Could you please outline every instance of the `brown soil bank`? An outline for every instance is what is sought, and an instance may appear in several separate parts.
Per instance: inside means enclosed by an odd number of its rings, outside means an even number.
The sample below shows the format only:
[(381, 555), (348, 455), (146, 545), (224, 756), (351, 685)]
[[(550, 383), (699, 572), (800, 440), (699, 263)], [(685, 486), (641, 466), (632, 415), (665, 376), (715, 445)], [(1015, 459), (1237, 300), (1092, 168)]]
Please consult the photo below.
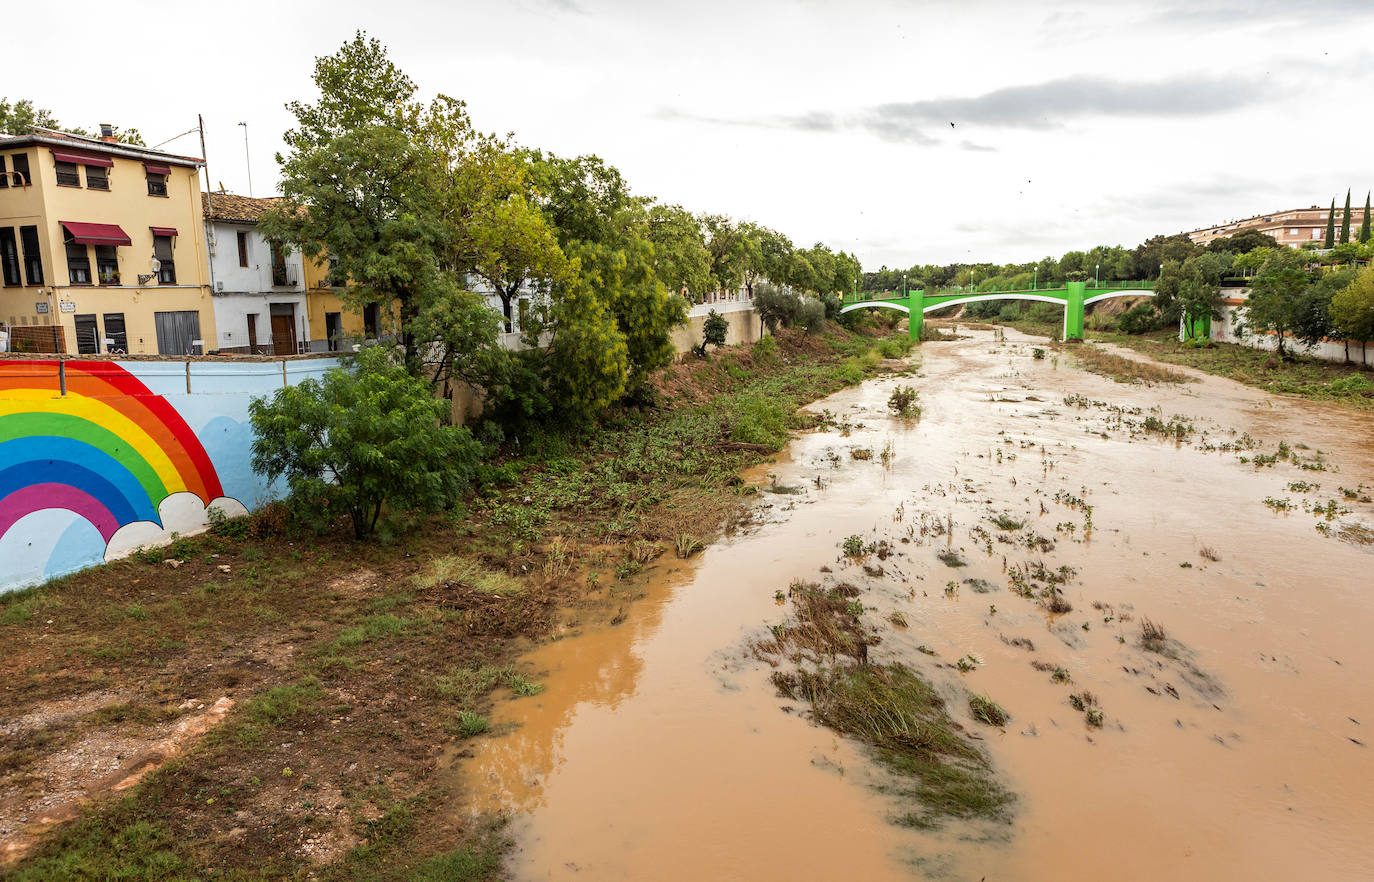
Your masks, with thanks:
[[(837, 329), (811, 336), (784, 332), (764, 343), (670, 368), (657, 377), (658, 407), (616, 412), (586, 435), (541, 434), (486, 469), (465, 510), (415, 525), (385, 544), (356, 545), (337, 529), (318, 536), (292, 528), (279, 508), (205, 536), (0, 599), (0, 842), (6, 850), (0, 869), (11, 878), (367, 878), (480, 879), (494, 875), (503, 842), (497, 827), (453, 810), (464, 796), (437, 784), (440, 767), (488, 725), (485, 715), (494, 697), (540, 691), (509, 662), (535, 642), (577, 630), (585, 622), (632, 617), (646, 567), (662, 554), (687, 556), (746, 517), (751, 493), (736, 477), (740, 468), (763, 459), (810, 419), (796, 408), (880, 370), (873, 338)], [(905, 342), (882, 340), (884, 354)]]

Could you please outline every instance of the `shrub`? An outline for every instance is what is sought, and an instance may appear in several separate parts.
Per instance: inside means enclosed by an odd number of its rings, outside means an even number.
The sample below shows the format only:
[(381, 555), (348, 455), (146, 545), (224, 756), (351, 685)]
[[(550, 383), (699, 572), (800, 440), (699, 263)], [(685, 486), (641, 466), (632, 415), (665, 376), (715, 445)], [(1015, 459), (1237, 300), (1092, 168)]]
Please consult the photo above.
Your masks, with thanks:
[(820, 300), (810, 297), (801, 299), (796, 322), (801, 327), (809, 334), (820, 330), (824, 327), (826, 320), (826, 310), (824, 305)]
[(428, 385), (392, 362), (385, 347), (364, 348), (352, 367), (330, 369), (321, 380), (308, 380), (252, 402), (249, 413), (257, 436), (253, 444), (252, 468), (272, 481), (285, 476), (293, 503), (318, 514), (347, 512), (357, 539), (373, 535), (385, 505), (434, 511), (457, 501), (477, 462), (478, 446), (466, 428), (439, 424), (449, 404), (433, 397)]
[(788, 327), (796, 324), (801, 311), (801, 299), (795, 295), (784, 291), (771, 284), (761, 283), (754, 286), (754, 308), (770, 330), (775, 330), (778, 326)]
[(744, 443), (764, 445), (773, 449), (781, 448), (787, 441), (789, 436), (788, 421), (789, 413), (786, 407), (778, 401), (759, 394), (740, 396), (733, 401), (731, 440)]
[(912, 386), (899, 386), (894, 389), (887, 402), (888, 409), (900, 417), (907, 418), (919, 416), (921, 410), (917, 400), (919, 394)]
[(1008, 722), (1009, 716), (1003, 708), (987, 696), (971, 695), (969, 699), (969, 705), (970, 711), (974, 718), (988, 725), (1002, 727)]
[(1147, 303), (1140, 303), (1121, 315), (1118, 324), (1119, 331), (1128, 334), (1141, 334), (1159, 328), (1158, 316), (1153, 306)]

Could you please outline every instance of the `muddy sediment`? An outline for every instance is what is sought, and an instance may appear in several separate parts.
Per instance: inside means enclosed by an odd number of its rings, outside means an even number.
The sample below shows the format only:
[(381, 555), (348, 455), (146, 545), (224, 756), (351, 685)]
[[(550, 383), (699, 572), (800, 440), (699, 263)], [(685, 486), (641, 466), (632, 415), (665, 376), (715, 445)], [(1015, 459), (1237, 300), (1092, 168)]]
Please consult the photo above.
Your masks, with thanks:
[[(1374, 828), (1374, 805), (1363, 792), (1374, 771), (1367, 672), (1374, 663), (1374, 600), (1366, 577), (1374, 548), (1358, 540), (1374, 523), (1374, 438), (1359, 413), (1273, 396), (1191, 371), (1195, 382), (1129, 386), (1076, 369), (1071, 358), (1035, 359), (1025, 337), (973, 331), (972, 338), (923, 347), (919, 378), (874, 380), (814, 405), (834, 416), (746, 480), (801, 492), (761, 493), (756, 529), (709, 549), (691, 564), (664, 561), (623, 625), (544, 645), (523, 666), (548, 687), (543, 694), (501, 707), (492, 726), (514, 730), (477, 741), (453, 773), (476, 793), (473, 809), (508, 811), (518, 847), (510, 868), (516, 878), (1081, 878), (1369, 878), (1374, 869), (1365, 831)], [(779, 694), (775, 668), (755, 650), (792, 612), (787, 592), (793, 583), (856, 587), (867, 663), (911, 670), (930, 686), (1015, 800), (1001, 827), (954, 817), (930, 830), (901, 825), (912, 802), (865, 746), (816, 724), (805, 703)], [(921, 420), (896, 419), (885, 406), (892, 389), (908, 382), (920, 389)], [(854, 537), (885, 554), (845, 554), (845, 540)]]

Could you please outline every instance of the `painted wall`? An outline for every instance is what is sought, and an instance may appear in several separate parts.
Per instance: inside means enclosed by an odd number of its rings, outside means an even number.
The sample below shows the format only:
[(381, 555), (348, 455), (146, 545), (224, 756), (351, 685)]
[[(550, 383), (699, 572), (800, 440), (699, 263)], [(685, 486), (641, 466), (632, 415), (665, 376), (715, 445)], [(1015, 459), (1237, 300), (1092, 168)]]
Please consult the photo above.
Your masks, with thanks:
[(207, 509), (214, 507), (232, 516), (261, 506), (280, 492), (252, 472), (250, 465), (252, 433), (247, 410), (252, 398), (321, 374), (339, 363), (333, 358), (228, 363), (211, 361), (0, 360), (0, 593), (124, 556), (139, 547), (169, 542), (171, 533), (192, 534), (207, 527)]
[[(114, 167), (107, 169), (109, 191), (87, 189), (84, 166), (80, 171), (83, 186), (58, 186), (52, 148), (39, 144), (5, 154), (22, 152), (28, 155), (32, 182), (30, 188), (0, 188), (0, 226), (37, 225), (42, 256), (44, 285), (0, 288), (0, 321), (16, 325), (60, 324), (64, 329), (67, 353), (76, 353), (74, 315), (124, 313), (130, 354), (157, 354), (154, 311), (194, 310), (200, 313), (200, 332), (208, 347), (215, 338), (215, 319), (208, 286), (208, 262), (197, 168), (172, 164), (165, 197), (148, 195), (143, 160), (109, 155)], [(120, 225), (133, 244), (116, 248), (121, 285), (69, 285), (61, 221), (95, 222)], [(173, 253), (178, 284), (137, 286), (137, 275), (149, 273), (153, 249), (152, 225), (177, 229)], [(73, 151), (99, 153), (98, 145), (71, 144)], [(94, 248), (87, 249), (93, 279), (96, 271)], [(46, 313), (38, 312), (36, 302), (47, 305)]]
[(713, 308), (727, 320), (726, 346), (758, 341), (764, 329), (761, 320), (753, 308), (752, 301), (727, 301), (694, 306), (689, 312), (687, 324), (677, 328), (672, 332), (673, 344), (680, 358), (702, 341), (704, 322)]

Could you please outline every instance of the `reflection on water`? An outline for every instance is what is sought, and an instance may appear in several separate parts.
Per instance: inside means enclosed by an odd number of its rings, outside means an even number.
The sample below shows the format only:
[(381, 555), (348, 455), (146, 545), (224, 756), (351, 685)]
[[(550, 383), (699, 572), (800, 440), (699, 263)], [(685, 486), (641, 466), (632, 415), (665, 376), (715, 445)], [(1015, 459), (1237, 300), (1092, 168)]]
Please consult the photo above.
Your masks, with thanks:
[[(1271, 397), (1212, 377), (1182, 387), (1128, 387), (1030, 356), (1029, 346), (975, 339), (924, 348), (919, 425), (893, 421), (882, 406), (896, 380), (875, 381), (820, 403), (852, 426), (800, 437), (775, 467), (781, 483), (807, 486), (805, 496), (763, 495), (768, 523), (750, 535), (710, 548), (693, 566), (662, 567), (624, 625), (547, 644), (527, 659), (547, 691), (500, 707), (495, 723), (516, 723), (513, 733), (480, 741), (461, 769), (477, 810), (509, 810), (520, 847), (511, 869), (518, 878), (675, 879), (980, 878), (997, 879), (1368, 878), (1374, 875), (1372, 798), (1374, 695), (1365, 684), (1374, 661), (1371, 550), (1320, 535), (1311, 507), (1374, 480), (1374, 438), (1368, 417)], [(869, 764), (855, 747), (812, 725), (778, 698), (747, 644), (787, 613), (772, 598), (793, 579), (844, 579), (858, 585), (884, 640), (875, 652), (919, 669), (937, 685), (1019, 795), (1014, 825), (1002, 835), (968, 840), (969, 829), (917, 834), (891, 826)], [(1063, 591), (1073, 610), (1058, 617), (1007, 590), (1011, 567), (1074, 570)], [(1337, 472), (1240, 463), (1239, 452), (1201, 449), (1235, 442), (1251, 434), (1268, 452), (1283, 439), (1310, 460), (1321, 454)], [(899, 552), (869, 573), (842, 559), (838, 546), (850, 534), (892, 542)], [(1181, 445), (1128, 429), (1156, 406), (1162, 419), (1183, 413), (1199, 432)], [(981, 727), (966, 715), (966, 693), (988, 693), (1013, 715), (1005, 732)], [(1138, 641), (1143, 616), (1167, 627), (1169, 653), (1147, 652)], [(1067, 696), (1091, 690), (1104, 713), (1103, 727), (1090, 729)], [(853, 460), (848, 450), (890, 444), (892, 462)], [(1343, 500), (1341, 520), (1374, 520), (1374, 505)], [(1023, 531), (1001, 531), (989, 519), (999, 513), (1027, 523)], [(949, 544), (969, 565), (952, 569), (935, 556)], [(1287, 496), (1295, 507), (1277, 515), (1261, 502)], [(887, 626), (893, 611), (903, 612), (909, 631)], [(950, 663), (968, 656), (979, 664), (963, 674)], [(1066, 669), (1072, 683), (1051, 682), (1055, 667)], [(1297, 493), (1287, 485), (1302, 480), (1322, 486)], [(935, 535), (936, 522), (955, 524), (952, 536)], [(1069, 406), (1066, 395), (1105, 405)]]

